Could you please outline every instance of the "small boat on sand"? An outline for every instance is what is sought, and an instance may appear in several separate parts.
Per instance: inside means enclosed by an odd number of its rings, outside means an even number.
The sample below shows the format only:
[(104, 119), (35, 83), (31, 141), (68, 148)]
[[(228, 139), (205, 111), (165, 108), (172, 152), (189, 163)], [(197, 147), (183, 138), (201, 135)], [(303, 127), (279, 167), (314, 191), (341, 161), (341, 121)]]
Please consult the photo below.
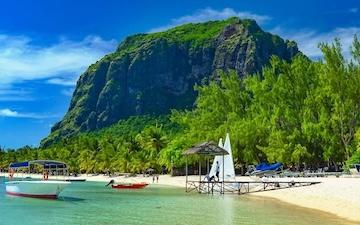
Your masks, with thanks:
[(148, 183), (142, 182), (138, 183), (124, 183), (112, 184), (112, 188), (119, 189), (141, 189), (146, 187), (147, 185), (148, 187)]
[[(6, 193), (9, 195), (38, 198), (56, 199), (62, 190), (71, 183), (64, 181), (53, 181), (48, 180), (48, 175), (53, 173), (58, 174), (60, 171), (64, 173), (66, 169), (66, 164), (61, 162), (56, 161), (44, 160), (36, 160), (34, 161), (30, 161), (14, 163), (11, 163), (9, 167), (9, 181), (5, 182), (6, 188)], [(13, 180), (15, 172), (19, 170), (23, 171), (27, 169), (28, 173), (34, 169), (34, 165), (39, 165), (43, 167), (43, 180), (32, 180), (27, 177), (23, 180)]]
[(282, 173), (282, 163), (275, 163), (271, 164), (265, 163), (259, 163), (255, 168), (251, 167), (249, 168), (247, 173), (246, 174), (246, 175), (253, 176), (261, 177), (268, 176), (274, 176), (278, 174)]

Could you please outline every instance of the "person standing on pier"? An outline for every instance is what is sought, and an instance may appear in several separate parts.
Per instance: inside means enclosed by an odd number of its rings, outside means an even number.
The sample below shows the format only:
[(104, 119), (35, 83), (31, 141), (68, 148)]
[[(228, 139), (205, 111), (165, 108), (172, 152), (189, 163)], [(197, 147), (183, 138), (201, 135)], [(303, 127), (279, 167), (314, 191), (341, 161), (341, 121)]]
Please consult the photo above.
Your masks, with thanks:
[(215, 173), (218, 181), (219, 183), (219, 174), (220, 170), (219, 163), (217, 160), (216, 165), (216, 173)]

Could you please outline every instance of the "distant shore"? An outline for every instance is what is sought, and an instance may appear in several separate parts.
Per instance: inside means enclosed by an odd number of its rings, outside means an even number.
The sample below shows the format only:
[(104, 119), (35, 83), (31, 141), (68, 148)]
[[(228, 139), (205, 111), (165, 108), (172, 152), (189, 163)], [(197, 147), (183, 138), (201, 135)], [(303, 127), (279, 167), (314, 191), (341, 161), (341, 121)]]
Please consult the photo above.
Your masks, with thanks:
[[(343, 178), (329, 177), (327, 178), (290, 178), (295, 181), (321, 181), (322, 183), (314, 185), (301, 187), (262, 192), (253, 193), (250, 195), (271, 198), (299, 206), (319, 210), (326, 212), (331, 213), (343, 218), (355, 221), (360, 222), (360, 178)], [(106, 183), (113, 179), (117, 182), (145, 182), (153, 184), (153, 177), (144, 177), (140, 175), (136, 177), (125, 177), (123, 176), (111, 177), (103, 175), (87, 175), (83, 174), (76, 177), (86, 179), (87, 181), (102, 182)], [(185, 188), (185, 176), (172, 177), (169, 175), (160, 175), (158, 182), (155, 178), (154, 185), (165, 185)], [(237, 177), (236, 180), (250, 180), (250, 177)], [(189, 179), (198, 179), (198, 176), (189, 176)], [(41, 175), (32, 175), (32, 177), (41, 178)], [(0, 173), (1, 176), (7, 176), (7, 173)], [(56, 177), (50, 175), (49, 179), (55, 179)], [(65, 178), (60, 176), (56, 179), (63, 179)], [(23, 176), (22, 174), (18, 174), (19, 178)]]

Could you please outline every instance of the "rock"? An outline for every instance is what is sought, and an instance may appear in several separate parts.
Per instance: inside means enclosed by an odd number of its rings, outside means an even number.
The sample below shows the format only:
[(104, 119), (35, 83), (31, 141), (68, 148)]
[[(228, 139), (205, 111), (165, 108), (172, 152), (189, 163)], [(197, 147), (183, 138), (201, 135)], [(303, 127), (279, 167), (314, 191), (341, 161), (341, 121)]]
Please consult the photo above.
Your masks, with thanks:
[(192, 107), (196, 97), (196, 93), (193, 88), (195, 84), (199, 84), (217, 78), (219, 70), (235, 70), (240, 77), (255, 73), (268, 63), (271, 56), (275, 55), (288, 61), (299, 52), (295, 42), (285, 41), (278, 36), (263, 31), (254, 20), (241, 20), (237, 17), (222, 21), (213, 21), (204, 23), (183, 25), (163, 32), (147, 34), (139, 34), (128, 37), (121, 43), (115, 52), (106, 56), (91, 66), (87, 70), (79, 79), (68, 111), (62, 121), (54, 125), (50, 135), (42, 141), (41, 146), (47, 146), (57, 140), (71, 136), (79, 132), (91, 131), (105, 127), (130, 116), (147, 114), (154, 115), (167, 114), (172, 109), (184, 109)]

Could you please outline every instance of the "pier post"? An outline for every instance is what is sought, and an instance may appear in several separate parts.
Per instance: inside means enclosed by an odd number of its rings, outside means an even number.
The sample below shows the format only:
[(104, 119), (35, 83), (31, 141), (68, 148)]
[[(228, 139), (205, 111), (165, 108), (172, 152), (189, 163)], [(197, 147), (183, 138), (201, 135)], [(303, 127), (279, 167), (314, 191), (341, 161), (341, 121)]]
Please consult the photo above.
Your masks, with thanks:
[(209, 168), (209, 158), (207, 158), (207, 178), (208, 176), (207, 183), (207, 192), (209, 195), (210, 191), (209, 178), (210, 177)]
[(199, 160), (199, 181), (198, 192), (201, 193), (201, 157)]
[(222, 162), (222, 191), (223, 195), (225, 190), (224, 189), (224, 155), (223, 153)]
[(186, 183), (185, 187), (186, 191), (185, 189), (186, 193), (188, 189), (187, 190), (188, 180), (188, 158), (186, 155), (186, 170), (185, 168), (186, 172), (185, 170), (186, 174)]

